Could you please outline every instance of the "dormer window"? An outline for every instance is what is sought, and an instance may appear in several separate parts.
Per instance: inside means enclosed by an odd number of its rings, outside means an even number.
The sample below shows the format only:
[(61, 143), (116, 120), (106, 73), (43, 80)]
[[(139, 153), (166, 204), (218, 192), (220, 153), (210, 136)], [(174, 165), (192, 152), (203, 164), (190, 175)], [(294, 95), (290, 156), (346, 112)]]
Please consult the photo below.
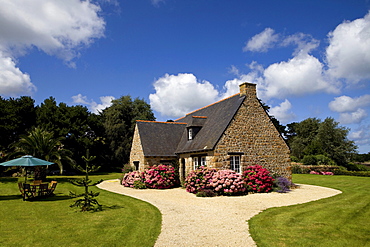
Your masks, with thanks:
[(188, 140), (192, 140), (193, 138), (193, 128), (188, 128)]

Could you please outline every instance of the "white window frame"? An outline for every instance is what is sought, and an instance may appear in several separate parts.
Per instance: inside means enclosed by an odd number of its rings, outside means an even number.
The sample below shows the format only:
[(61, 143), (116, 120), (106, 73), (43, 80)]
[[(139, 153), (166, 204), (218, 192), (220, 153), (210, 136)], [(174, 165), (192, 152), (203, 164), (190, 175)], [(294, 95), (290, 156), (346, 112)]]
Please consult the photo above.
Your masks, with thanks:
[(199, 167), (199, 163), (198, 160), (199, 162), (199, 157), (193, 157), (193, 169), (195, 170)]
[(230, 169), (238, 173), (241, 173), (241, 166), (240, 162), (241, 160), (241, 156), (239, 155), (231, 155), (230, 158)]
[(207, 163), (206, 156), (201, 156), (200, 158), (200, 162), (201, 166), (205, 166), (203, 167), (207, 166)]
[(192, 140), (193, 138), (193, 130), (194, 129), (190, 128), (188, 130), (188, 140)]

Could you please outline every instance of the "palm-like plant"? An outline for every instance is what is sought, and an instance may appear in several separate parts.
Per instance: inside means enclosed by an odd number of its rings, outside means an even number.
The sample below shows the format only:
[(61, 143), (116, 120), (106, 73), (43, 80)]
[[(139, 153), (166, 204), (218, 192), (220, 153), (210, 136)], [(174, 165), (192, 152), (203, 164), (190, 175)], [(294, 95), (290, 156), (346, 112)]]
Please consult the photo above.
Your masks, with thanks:
[(63, 149), (62, 138), (54, 138), (52, 133), (45, 130), (39, 128), (35, 128), (26, 135), (22, 136), (18, 142), (13, 145), (15, 148), (16, 152), (11, 155), (16, 156), (20, 154), (28, 154), (33, 156), (39, 158), (55, 163), (59, 166), (61, 175), (63, 171), (62, 159), (69, 163), (73, 163), (73, 160), (70, 158), (71, 154), (70, 150)]

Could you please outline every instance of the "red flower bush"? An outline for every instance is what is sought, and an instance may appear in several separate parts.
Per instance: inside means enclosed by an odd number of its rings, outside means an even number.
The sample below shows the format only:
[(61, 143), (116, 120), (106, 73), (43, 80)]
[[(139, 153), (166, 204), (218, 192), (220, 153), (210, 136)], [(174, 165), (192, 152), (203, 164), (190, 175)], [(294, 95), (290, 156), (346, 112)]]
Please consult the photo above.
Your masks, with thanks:
[(213, 174), (211, 181), (210, 179), (210, 185), (217, 194), (222, 195), (239, 195), (243, 194), (246, 190), (242, 175), (232, 170), (220, 170)]
[(149, 188), (156, 189), (166, 189), (174, 187), (178, 184), (178, 182), (175, 175), (175, 171), (174, 167), (165, 165), (159, 165), (157, 166), (155, 165), (145, 170), (142, 176), (144, 184)]
[(122, 180), (122, 185), (126, 187), (129, 187), (134, 188), (134, 185), (135, 181), (142, 181), (142, 174), (138, 171), (134, 171), (125, 174)]
[(249, 166), (243, 173), (244, 180), (247, 190), (251, 192), (258, 193), (268, 192), (272, 191), (273, 184), (274, 180), (270, 175), (269, 171), (261, 166), (257, 165), (253, 166)]
[(213, 168), (204, 167), (202, 166), (195, 170), (191, 171), (185, 180), (184, 186), (186, 187), (186, 191), (192, 193), (196, 194), (200, 191), (203, 191), (207, 189), (212, 189), (214, 188), (210, 186), (210, 181), (217, 170)]

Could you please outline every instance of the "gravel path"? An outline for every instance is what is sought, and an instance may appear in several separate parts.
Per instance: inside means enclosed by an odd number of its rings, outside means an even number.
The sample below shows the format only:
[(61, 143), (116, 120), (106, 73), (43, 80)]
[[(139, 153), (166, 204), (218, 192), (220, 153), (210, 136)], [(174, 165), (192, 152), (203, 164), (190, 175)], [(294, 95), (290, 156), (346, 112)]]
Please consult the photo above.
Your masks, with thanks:
[(125, 187), (119, 184), (119, 180), (109, 180), (101, 183), (97, 186), (102, 189), (136, 198), (150, 203), (158, 208), (162, 214), (162, 229), (155, 245), (156, 247), (195, 246), (220, 246), (224, 247), (229, 246), (256, 246), (248, 231), (248, 220), (255, 215), (268, 208), (284, 206), (303, 203), (333, 196), (341, 193), (341, 191), (328, 188), (310, 185), (302, 185), (297, 189), (285, 194), (280, 193), (252, 194), (246, 196), (234, 197), (227, 197), (223, 196), (208, 198), (201, 198), (185, 191), (185, 189), (179, 188), (164, 190), (155, 190), (151, 189), (139, 190)]

